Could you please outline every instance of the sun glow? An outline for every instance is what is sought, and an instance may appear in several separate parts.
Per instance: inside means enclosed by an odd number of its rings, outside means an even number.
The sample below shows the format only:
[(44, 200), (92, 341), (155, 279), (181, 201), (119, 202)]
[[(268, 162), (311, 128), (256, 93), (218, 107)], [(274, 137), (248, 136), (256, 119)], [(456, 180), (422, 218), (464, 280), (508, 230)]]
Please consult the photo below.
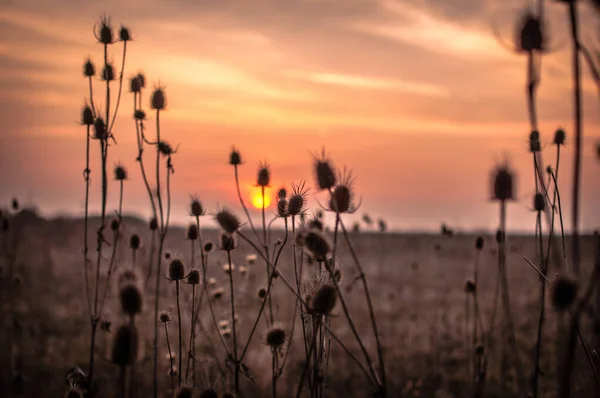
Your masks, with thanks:
[[(252, 203), (253, 206), (258, 209), (262, 209), (263, 207), (263, 197), (260, 188), (256, 188), (258, 189), (253, 190), (251, 199)], [(267, 208), (271, 205), (271, 200), (270, 189), (266, 188), (268, 189), (265, 189), (264, 200), (264, 207)]]

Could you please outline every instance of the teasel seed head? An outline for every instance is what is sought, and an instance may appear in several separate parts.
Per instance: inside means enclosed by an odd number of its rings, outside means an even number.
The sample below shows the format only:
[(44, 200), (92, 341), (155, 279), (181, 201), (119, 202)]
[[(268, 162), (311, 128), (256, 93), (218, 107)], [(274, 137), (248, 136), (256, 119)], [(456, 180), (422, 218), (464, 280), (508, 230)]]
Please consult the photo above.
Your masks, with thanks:
[(241, 224), (240, 221), (235, 214), (228, 210), (229, 209), (224, 208), (215, 215), (215, 219), (219, 225), (223, 230), (225, 232), (230, 235), (234, 234), (240, 227)]
[(277, 193), (277, 198), (282, 199), (286, 199), (287, 197), (287, 192), (285, 188), (280, 188)]
[(544, 195), (540, 193), (536, 193), (534, 196), (534, 201), (533, 199), (534, 205), (534, 210), (540, 212), (545, 210), (546, 202), (545, 204), (545, 199)]
[(156, 218), (154, 217), (150, 219), (149, 226), (149, 227), (151, 231), (154, 231), (158, 229), (158, 223)]
[(139, 121), (142, 121), (146, 119), (146, 114), (143, 110), (139, 109), (136, 109), (134, 113), (134, 118)]
[(215, 288), (211, 293), (211, 298), (215, 301), (221, 299), (225, 291), (222, 287), (218, 287), (220, 288)]
[(209, 241), (205, 243), (203, 249), (205, 253), (209, 253), (213, 250), (214, 246), (212, 242)]
[(304, 211), (304, 207), (306, 203), (306, 197), (309, 189), (305, 187), (305, 182), (301, 180), (299, 184), (292, 183), (292, 194), (289, 199), (287, 211), (289, 215), (295, 216), (300, 214)]
[(140, 235), (134, 234), (130, 236), (130, 248), (133, 250), (137, 250), (140, 248), (141, 244), (141, 240), (139, 236)]
[(234, 235), (230, 235), (226, 233), (221, 233), (220, 238), (220, 249), (226, 251), (230, 251), (234, 250), (237, 246), (236, 241)]
[(241, 156), (238, 150), (235, 147), (231, 149), (229, 164), (235, 166), (240, 165), (241, 163)]
[(187, 233), (186, 236), (188, 240), (190, 240), (194, 241), (198, 239), (198, 230), (196, 225), (194, 224), (190, 224), (188, 227)]
[(137, 330), (134, 325), (129, 324), (125, 324), (120, 326), (116, 333), (113, 341), (112, 356), (112, 362), (118, 365), (124, 366), (127, 365), (131, 365), (135, 363), (138, 353), (138, 347), (139, 343)]
[(477, 250), (482, 250), (484, 246), (484, 240), (482, 236), (478, 236), (476, 239), (476, 245), (475, 245)]
[(127, 172), (125, 168), (125, 167), (118, 163), (114, 170), (114, 176), (115, 180), (119, 181), (123, 181), (127, 179)]
[(510, 200), (514, 199), (514, 177), (513, 173), (509, 168), (507, 164), (504, 164), (499, 166), (494, 170), (492, 184), (492, 196), (493, 200), (503, 201)]
[(331, 251), (331, 246), (329, 242), (325, 236), (319, 230), (312, 229), (307, 231), (304, 237), (304, 243), (303, 247), (314, 260), (319, 261), (326, 261), (328, 255)]
[(322, 284), (319, 288), (314, 294), (311, 298), (310, 303), (310, 309), (316, 313), (323, 315), (327, 315), (331, 313), (337, 302), (337, 292), (334, 286), (330, 284)]
[(105, 81), (109, 82), (115, 80), (115, 74), (114, 67), (109, 63), (104, 66), (102, 73), (102, 80)]
[(166, 323), (171, 321), (171, 319), (170, 314), (166, 311), (163, 310), (159, 315), (159, 321), (162, 323)]
[(177, 258), (175, 258), (170, 261), (169, 266), (169, 279), (175, 281), (184, 279), (185, 275), (185, 267), (181, 259)]
[(541, 150), (540, 136), (539, 131), (535, 130), (530, 133), (529, 140), (529, 151), (533, 153), (542, 151)]
[(569, 309), (574, 302), (577, 296), (578, 286), (577, 280), (571, 276), (563, 275), (556, 280), (552, 285), (551, 292), (551, 297), (553, 305), (557, 310), (561, 311)]
[(140, 81), (138, 77), (139, 76), (132, 76), (134, 77), (130, 78), (130, 92), (134, 93), (138, 93), (141, 92), (141, 88)]
[(257, 258), (257, 255), (253, 253), (251, 254), (246, 255), (245, 260), (248, 265), (252, 265), (256, 262)]
[(110, 18), (103, 16), (100, 21), (98, 28), (98, 32), (96, 33), (96, 37), (99, 42), (103, 44), (108, 45), (113, 43), (113, 33)]
[(165, 141), (160, 141), (158, 144), (158, 149), (161, 154), (165, 156), (169, 156), (173, 154), (174, 153), (172, 148), (170, 144), (169, 144)]
[(262, 162), (259, 166), (259, 168), (257, 178), (257, 185), (262, 187), (266, 187), (269, 186), (270, 182), (270, 173), (269, 166), (265, 163), (267, 162)]
[(110, 228), (113, 232), (117, 232), (119, 229), (120, 225), (120, 221), (118, 219), (114, 219), (111, 221)]
[(317, 179), (317, 185), (318, 189), (322, 190), (326, 190), (331, 189), (335, 186), (336, 182), (336, 176), (332, 165), (330, 160), (327, 155), (324, 148), (320, 156), (314, 156), (315, 160), (315, 172)]
[(94, 116), (93, 111), (90, 106), (86, 104), (83, 109), (82, 111), (82, 115), (81, 120), (82, 125), (90, 126), (94, 125)]
[(517, 49), (522, 52), (529, 52), (544, 51), (546, 47), (543, 22), (536, 16), (527, 10), (522, 16), (518, 26), (517, 25), (518, 33)]
[(95, 74), (95, 67), (90, 58), (88, 57), (84, 64), (83, 70), (85, 78), (86, 77), (93, 77)]
[(319, 218), (315, 217), (308, 221), (307, 228), (310, 229), (315, 229), (322, 232), (324, 231), (324, 225), (322, 219), (323, 218)]
[(204, 215), (205, 211), (202, 204), (198, 198), (193, 198), (190, 205), (190, 214), (195, 217), (199, 217)]
[(121, 287), (120, 292), (120, 296), (121, 308), (124, 314), (131, 316), (141, 313), (143, 305), (143, 296), (140, 288), (137, 284), (133, 283), (128, 283)]
[(188, 275), (187, 278), (187, 283), (191, 285), (198, 285), (200, 282), (200, 272), (196, 269), (192, 269)]
[(93, 138), (100, 140), (104, 140), (108, 138), (108, 134), (106, 128), (105, 122), (103, 118), (101, 117), (96, 117), (94, 123), (94, 136)]
[(465, 284), (465, 291), (467, 294), (471, 294), (475, 293), (476, 289), (476, 285), (474, 281), (470, 280), (467, 280)]
[(277, 205), (277, 212), (278, 216), (284, 218), (288, 216), (287, 210), (288, 204), (287, 200), (284, 198), (278, 198)]
[(566, 132), (561, 128), (560, 128), (556, 130), (554, 138), (554, 144), (558, 146), (564, 145), (565, 144), (566, 136)]
[(267, 345), (274, 349), (280, 348), (285, 344), (287, 336), (285, 330), (281, 327), (276, 325), (271, 327), (267, 333), (266, 340)]
[(133, 40), (131, 38), (131, 36), (129, 30), (129, 29), (122, 25), (119, 32), (119, 39), (124, 42)]
[(152, 94), (151, 99), (151, 108), (157, 110), (161, 110), (165, 109), (166, 105), (166, 99), (165, 95), (164, 88), (160, 86), (157, 86)]
[(266, 297), (267, 292), (265, 288), (260, 288), (257, 293), (258, 297), (262, 299)]
[(146, 84), (146, 80), (145, 75), (141, 72), (139, 72), (136, 77), (137, 77), (139, 85), (141, 89), (145, 88)]

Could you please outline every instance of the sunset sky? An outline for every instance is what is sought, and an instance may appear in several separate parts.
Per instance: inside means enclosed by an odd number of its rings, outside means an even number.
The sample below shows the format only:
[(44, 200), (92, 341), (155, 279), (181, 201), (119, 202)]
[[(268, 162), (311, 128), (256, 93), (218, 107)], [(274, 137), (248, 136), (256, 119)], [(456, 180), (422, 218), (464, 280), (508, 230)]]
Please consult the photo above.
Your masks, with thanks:
[[(489, 201), (489, 174), (495, 165), (507, 158), (518, 175), (518, 200), (509, 207), (509, 228), (533, 230), (532, 196), (534, 192), (531, 155), (526, 151), (529, 128), (525, 96), (526, 56), (510, 53), (494, 36), (494, 27), (508, 44), (513, 42), (514, 25), (526, 1), (466, 0), (341, 0), (102, 1), (64, 0), (50, 1), (0, 0), (0, 138), (0, 206), (6, 205), (14, 195), (46, 214), (83, 215), (84, 194), (85, 130), (79, 123), (81, 109), (88, 95), (82, 67), (88, 54), (101, 70), (102, 49), (93, 36), (94, 25), (105, 12), (110, 17), (117, 33), (121, 23), (130, 29), (135, 39), (128, 47), (125, 77), (144, 71), (151, 88), (159, 82), (166, 87), (168, 109), (161, 114), (163, 138), (179, 150), (174, 157), (173, 215), (176, 222), (185, 222), (189, 196), (196, 193), (210, 211), (225, 205), (242, 214), (236, 198), (232, 167), (226, 164), (232, 145), (239, 149), (245, 164), (240, 169), (245, 200), (250, 204), (259, 161), (269, 162), (274, 189), (305, 179), (313, 187), (312, 155), (325, 146), (335, 165), (353, 169), (357, 197), (362, 197), (362, 208), (351, 220), (366, 212), (375, 218), (383, 217), (393, 229), (437, 229), (442, 221), (461, 230), (497, 227), (497, 207)], [(538, 102), (544, 161), (554, 163), (555, 147), (550, 144), (558, 126), (566, 128), (568, 142), (562, 154), (560, 176), (566, 219), (570, 217), (573, 142), (571, 59), (566, 7), (548, 2), (551, 53), (544, 56)], [(596, 88), (584, 64), (584, 144), (582, 204), (582, 228), (589, 230), (600, 227), (600, 164), (594, 149), (600, 137), (600, 104)], [(148, 216), (149, 207), (136, 162), (135, 126), (132, 117), (132, 94), (125, 89), (114, 131), (118, 145), (110, 147), (110, 167), (121, 161), (131, 175), (125, 187), (125, 212)], [(600, 46), (600, 16), (589, 7), (581, 5), (583, 42)], [(98, 211), (100, 177), (96, 152), (92, 169), (92, 210)], [(110, 60), (120, 69), (122, 42), (111, 46)], [(110, 182), (110, 212), (116, 208), (117, 184)], [(95, 79), (97, 105), (104, 106), (100, 80)], [(315, 188), (311, 189), (311, 209), (317, 207)], [(147, 89), (144, 106), (152, 120)], [(321, 203), (327, 203), (322, 193), (317, 195)]]

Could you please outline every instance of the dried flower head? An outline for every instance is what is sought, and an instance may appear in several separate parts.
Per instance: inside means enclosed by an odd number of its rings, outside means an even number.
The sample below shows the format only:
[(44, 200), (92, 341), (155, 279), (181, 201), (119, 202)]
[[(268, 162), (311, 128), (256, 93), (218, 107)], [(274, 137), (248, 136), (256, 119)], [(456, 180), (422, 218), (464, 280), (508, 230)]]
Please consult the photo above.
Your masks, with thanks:
[(284, 198), (278, 198), (277, 201), (277, 215), (280, 217), (284, 218), (288, 216), (287, 209), (288, 203), (286, 199)]
[(120, 222), (118, 219), (114, 219), (111, 221), (110, 228), (113, 232), (117, 232), (119, 230), (120, 226)]
[(239, 228), (241, 224), (240, 221), (236, 215), (227, 209), (225, 207), (215, 215), (215, 219), (219, 225), (223, 230), (225, 232), (230, 235), (234, 234)]
[(95, 34), (98, 41), (104, 45), (108, 45), (113, 43), (113, 33), (110, 18), (106, 16), (103, 16), (100, 21), (97, 32)]
[(540, 136), (539, 131), (535, 130), (530, 133), (529, 140), (529, 151), (533, 153), (542, 151), (541, 150)]
[(517, 26), (517, 33), (518, 37), (517, 42), (517, 50), (523, 52), (529, 52), (544, 51), (546, 46), (545, 39), (545, 35), (543, 22), (538, 17), (534, 15), (527, 9), (523, 14)]
[(262, 299), (264, 299), (266, 297), (266, 293), (267, 293), (266, 289), (262, 288), (260, 288), (257, 293), (258, 297)]
[(196, 269), (192, 269), (188, 275), (187, 278), (187, 283), (191, 285), (198, 285), (200, 282), (200, 272)]
[(221, 233), (220, 238), (220, 242), (219, 246), (221, 250), (227, 251), (231, 251), (235, 249), (237, 246), (236, 242), (235, 237), (234, 235), (230, 235), (226, 233)]
[(230, 156), (229, 164), (235, 166), (240, 165), (241, 163), (241, 156), (238, 150), (234, 147), (233, 147), (231, 151)]
[(465, 284), (465, 292), (469, 294), (471, 294), (475, 293), (476, 289), (476, 285), (474, 281), (472, 280), (467, 280)]
[(134, 93), (138, 93), (141, 92), (141, 88), (140, 81), (137, 75), (130, 78), (130, 92)]
[(95, 118), (94, 125), (94, 134), (93, 138), (96, 139), (100, 140), (104, 140), (108, 138), (108, 134), (106, 128), (105, 122), (103, 118), (99, 116)]
[(141, 313), (143, 304), (143, 298), (142, 293), (140, 288), (137, 284), (133, 283), (128, 283), (121, 287), (119, 297), (120, 295), (121, 308), (124, 314), (131, 316)]
[(287, 192), (285, 188), (280, 188), (277, 193), (277, 198), (280, 199), (284, 198), (283, 199), (287, 198)]
[(296, 184), (292, 182), (292, 194), (289, 199), (287, 211), (289, 215), (295, 216), (300, 214), (304, 212), (304, 207), (306, 203), (306, 197), (308, 193), (309, 188), (306, 188), (306, 184), (304, 181), (300, 181), (300, 183)]
[(324, 148), (319, 156), (318, 154), (314, 156), (315, 162), (315, 172), (317, 179), (317, 185), (318, 189), (323, 190), (331, 189), (335, 186), (336, 182), (336, 178), (333, 167), (330, 160), (327, 155)]
[(574, 302), (576, 298), (578, 289), (578, 284), (576, 279), (567, 275), (565, 275), (560, 277), (552, 284), (551, 295), (552, 302), (555, 308), (560, 311), (567, 310)]
[(276, 325), (271, 327), (267, 333), (266, 337), (266, 341), (267, 345), (274, 349), (282, 347), (286, 341), (286, 331), (281, 327)]
[(345, 168), (340, 172), (338, 178), (339, 184), (335, 186), (332, 192), (329, 205), (330, 209), (335, 212), (344, 213), (352, 210), (353, 189), (352, 191), (353, 179), (351, 172)]
[(105, 81), (109, 82), (115, 80), (115, 74), (113, 65), (109, 63), (104, 66), (102, 73), (102, 80)]
[(137, 78), (141, 89), (145, 88), (146, 84), (146, 80), (145, 75), (141, 72), (140, 71), (137, 75)]
[(534, 203), (534, 210), (540, 212), (545, 210), (545, 206), (546, 204), (544, 195), (540, 193), (536, 193), (534, 196), (533, 205)]
[(168, 271), (169, 279), (171, 280), (175, 280), (175, 281), (184, 279), (185, 275), (185, 267), (182, 260), (178, 258), (175, 258), (170, 261)]
[(176, 393), (176, 398), (192, 398), (193, 396), (193, 390), (191, 386), (186, 386), (184, 385), (179, 387)]
[(127, 41), (131, 41), (131, 36), (129, 30), (129, 29), (122, 25), (119, 32), (119, 38), (120, 40), (125, 42)]
[(134, 234), (130, 236), (130, 248), (133, 250), (137, 250), (140, 248), (141, 244), (141, 240), (139, 236), (140, 235)]
[(566, 132), (561, 128), (560, 128), (556, 130), (554, 138), (554, 144), (560, 146), (565, 144), (566, 136)]
[(259, 168), (257, 178), (257, 185), (262, 187), (266, 187), (269, 186), (270, 182), (270, 172), (268, 164), (266, 162), (262, 162), (259, 164)]
[(112, 362), (118, 365), (124, 366), (127, 365), (132, 365), (136, 360), (138, 353), (138, 347), (139, 343), (137, 330), (133, 324), (125, 324), (120, 326), (115, 335), (113, 343), (112, 354)]
[(482, 236), (478, 236), (476, 239), (476, 245), (475, 245), (477, 250), (482, 250), (484, 246), (484, 240)]
[(170, 321), (171, 319), (170, 314), (166, 311), (163, 310), (159, 315), (159, 321), (162, 323), (166, 323)]
[(127, 179), (127, 172), (125, 168), (125, 167), (120, 164), (117, 164), (115, 167), (114, 172), (114, 176), (115, 180), (119, 181), (123, 181)]
[(95, 74), (95, 67), (90, 58), (88, 57), (85, 62), (83, 68), (84, 76), (89, 77), (93, 77)]
[(143, 110), (139, 109), (136, 109), (134, 113), (134, 118), (139, 121), (142, 121), (146, 119), (146, 114)]
[(94, 116), (93, 111), (90, 106), (86, 104), (83, 109), (82, 111), (81, 124), (83, 125), (90, 126), (94, 125)]
[(334, 286), (327, 284), (322, 284), (312, 297), (310, 301), (310, 309), (318, 314), (325, 315), (330, 314), (336, 304), (337, 300), (337, 292)]
[(198, 230), (196, 224), (190, 224), (188, 227), (186, 235), (186, 237), (189, 241), (190, 240), (194, 241), (198, 239)]
[(157, 86), (152, 94), (151, 99), (151, 108), (157, 110), (161, 110), (165, 109), (166, 105), (166, 99), (165, 95), (164, 88), (160, 86)]
[(315, 217), (308, 221), (307, 226), (308, 229), (315, 229), (321, 231), (321, 232), (324, 231), (324, 225), (322, 219), (322, 218)]
[(205, 253), (209, 253), (213, 250), (214, 246), (212, 242), (209, 241), (205, 243), (203, 249)]
[(191, 216), (198, 217), (205, 215), (205, 211), (202, 204), (198, 198), (194, 197), (191, 201), (189, 211)]
[(158, 223), (156, 218), (154, 217), (150, 219), (149, 226), (150, 230), (154, 231), (158, 229)]
[(160, 141), (158, 144), (158, 149), (161, 154), (165, 156), (169, 156), (173, 154), (174, 153), (173, 149), (170, 144), (169, 144), (165, 141)]
[(514, 178), (513, 173), (510, 169), (507, 163), (497, 166), (493, 173), (492, 177), (492, 200), (504, 201), (514, 199)]
[(314, 260), (319, 262), (327, 260), (327, 256), (331, 251), (331, 246), (329, 242), (322, 232), (312, 229), (308, 230), (304, 236), (304, 242), (303, 246), (306, 251)]

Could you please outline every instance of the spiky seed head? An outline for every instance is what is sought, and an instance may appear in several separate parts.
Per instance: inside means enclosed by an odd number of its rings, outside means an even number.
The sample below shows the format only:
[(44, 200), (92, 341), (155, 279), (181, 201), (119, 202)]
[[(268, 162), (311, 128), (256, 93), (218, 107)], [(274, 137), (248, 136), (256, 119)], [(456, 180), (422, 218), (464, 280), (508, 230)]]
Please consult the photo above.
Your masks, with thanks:
[(330, 210), (341, 213), (347, 212), (350, 208), (351, 192), (349, 187), (344, 185), (339, 185), (334, 188), (330, 200)]
[(529, 140), (529, 149), (531, 153), (540, 152), (541, 150), (540, 135), (538, 131), (536, 130), (535, 130), (530, 133)]
[(188, 229), (186, 235), (187, 239), (190, 240), (194, 241), (198, 239), (198, 230), (196, 225), (194, 224), (190, 224), (188, 227)]
[(90, 126), (94, 125), (94, 115), (92, 110), (90, 106), (86, 105), (83, 109), (82, 111), (82, 115), (81, 120), (82, 125)]
[(505, 234), (502, 230), (498, 229), (496, 233), (496, 241), (498, 244), (506, 242), (505, 241)]
[(163, 310), (159, 315), (159, 319), (161, 323), (166, 323), (170, 321), (171, 319), (170, 314), (166, 311)]
[(266, 339), (266, 343), (272, 348), (278, 348), (284, 345), (287, 336), (285, 330), (281, 327), (277, 326), (273, 326), (267, 333)]
[(173, 154), (173, 150), (170, 144), (165, 141), (160, 141), (158, 144), (158, 149), (161, 154), (165, 156), (169, 156)]
[(180, 280), (184, 279), (185, 275), (185, 268), (183, 263), (181, 259), (177, 258), (173, 258), (169, 264), (169, 279), (174, 280)]
[(141, 244), (141, 240), (139, 236), (140, 235), (134, 234), (130, 236), (130, 248), (133, 250), (137, 250), (140, 248)]
[(192, 398), (193, 396), (193, 390), (191, 386), (180, 386), (177, 391), (176, 396), (176, 398)]
[(475, 245), (477, 250), (482, 250), (484, 246), (484, 240), (482, 236), (478, 236), (476, 239), (476, 243)]
[(115, 76), (114, 67), (110, 64), (106, 64), (103, 69), (102, 74), (102, 80), (109, 82), (115, 80)]
[(263, 187), (265, 187), (269, 186), (270, 182), (270, 171), (268, 166), (266, 163), (262, 163), (259, 167), (257, 178), (257, 185)]
[(318, 314), (325, 315), (330, 314), (336, 304), (337, 300), (337, 292), (334, 286), (330, 284), (323, 284), (315, 293), (312, 297), (310, 303), (311, 310)]
[(203, 249), (205, 253), (208, 253), (212, 251), (214, 247), (213, 243), (209, 241), (205, 243)]
[(90, 58), (89, 58), (85, 61), (83, 69), (84, 75), (86, 77), (93, 77), (95, 74), (95, 67)]
[(267, 292), (265, 288), (261, 288), (259, 289), (257, 294), (259, 298), (264, 299), (266, 295)]
[(241, 156), (238, 150), (234, 148), (232, 148), (230, 155), (230, 157), (229, 164), (235, 166), (240, 165), (241, 163)]
[(208, 388), (201, 391), (200, 394), (199, 398), (218, 398), (218, 394), (217, 393), (214, 389), (210, 388)]
[(554, 138), (554, 144), (559, 146), (565, 144), (566, 136), (566, 132), (561, 128), (560, 128), (556, 130)]
[(220, 249), (226, 251), (231, 251), (235, 249), (236, 247), (235, 235), (230, 235), (226, 233), (221, 233), (220, 238)]
[(115, 180), (119, 181), (123, 181), (127, 179), (127, 172), (124, 166), (123, 166), (119, 164), (119, 165), (116, 166), (114, 170), (114, 176)]
[(111, 221), (110, 228), (113, 232), (114, 232), (118, 231), (120, 226), (120, 221), (118, 219), (114, 219)]
[(191, 270), (187, 277), (187, 283), (193, 285), (198, 285), (200, 282), (200, 274), (198, 270), (196, 269), (192, 269), (194, 270)]
[(572, 305), (576, 298), (578, 289), (578, 284), (576, 279), (570, 276), (566, 275), (558, 278), (552, 285), (551, 294), (552, 302), (555, 308), (560, 311), (567, 310)]
[(134, 118), (139, 121), (142, 121), (146, 119), (146, 114), (143, 110), (139, 109), (134, 111)]
[(103, 44), (108, 45), (113, 43), (113, 34), (111, 22), (107, 16), (103, 16), (100, 21), (100, 23), (98, 26), (97, 38), (99, 42)]
[(94, 122), (94, 138), (99, 140), (103, 140), (108, 138), (108, 134), (106, 128), (105, 122), (103, 118), (101, 117), (96, 117), (95, 121)]
[(287, 192), (285, 188), (280, 188), (277, 193), (277, 198), (281, 199), (283, 198), (284, 200), (287, 196)]
[(287, 210), (288, 204), (287, 200), (284, 198), (279, 198), (277, 202), (277, 210), (278, 216), (284, 218), (288, 216)]
[(204, 209), (202, 203), (196, 198), (195, 198), (191, 201), (190, 208), (190, 214), (195, 217), (199, 217), (203, 215), (204, 215)]
[(151, 108), (157, 110), (162, 110), (164, 109), (166, 105), (166, 101), (164, 89), (161, 87), (157, 87), (152, 94), (151, 99)]
[(539, 211), (540, 212), (545, 210), (545, 204), (546, 206), (544, 195), (540, 193), (536, 193), (534, 196), (534, 207), (535, 211)]
[(141, 73), (138, 73), (136, 77), (137, 77), (139, 84), (142, 89), (145, 88), (146, 84), (146, 79), (144, 74), (140, 72)]
[(465, 284), (465, 292), (469, 294), (475, 293), (476, 289), (476, 285), (474, 281), (472, 280), (467, 280)]
[(324, 225), (322, 219), (316, 217), (308, 221), (307, 227), (310, 229), (315, 229), (321, 231), (321, 232), (324, 231)]
[(494, 200), (503, 201), (510, 200), (514, 199), (514, 179), (512, 171), (509, 168), (507, 163), (496, 168), (493, 175), (493, 183), (492, 181), (493, 188), (492, 197)]
[(131, 316), (141, 313), (143, 304), (143, 298), (141, 290), (137, 284), (133, 283), (129, 283), (121, 287), (120, 292), (120, 296), (121, 308), (124, 314)]
[(317, 185), (318, 189), (323, 190), (331, 189), (335, 186), (336, 182), (336, 176), (333, 167), (324, 150), (323, 150), (320, 157), (315, 157), (315, 171), (317, 179)]
[(138, 93), (141, 92), (141, 87), (140, 82), (138, 78), (138, 76), (135, 76), (130, 79), (130, 92), (134, 93)]
[(139, 343), (137, 330), (134, 325), (128, 323), (120, 326), (116, 333), (113, 341), (112, 354), (112, 362), (118, 365), (132, 365), (136, 360), (138, 353), (138, 345)]
[(129, 30), (129, 29), (124, 26), (121, 26), (119, 33), (119, 38), (120, 40), (125, 42), (127, 41), (131, 41), (131, 36)]
[(154, 217), (150, 219), (149, 226), (150, 230), (154, 231), (158, 229), (158, 223), (156, 218)]
[(301, 213), (303, 210), (305, 203), (305, 197), (299, 194), (293, 194), (292, 196), (291, 194), (288, 204), (287, 211), (290, 215), (295, 216)]
[(329, 242), (325, 237), (322, 232), (312, 229), (308, 231), (304, 237), (304, 249), (311, 255), (314, 260), (319, 261), (324, 261), (327, 259), (327, 255), (331, 252), (331, 246)]
[(225, 232), (230, 235), (234, 234), (239, 228), (241, 224), (240, 221), (236, 215), (227, 209), (224, 208), (215, 215), (215, 219), (219, 225), (223, 230)]
[(518, 50), (525, 52), (543, 51), (545, 48), (545, 41), (543, 28), (543, 24), (539, 18), (533, 15), (530, 11), (526, 11), (523, 15), (517, 29), (519, 30), (519, 38), (517, 45)]

